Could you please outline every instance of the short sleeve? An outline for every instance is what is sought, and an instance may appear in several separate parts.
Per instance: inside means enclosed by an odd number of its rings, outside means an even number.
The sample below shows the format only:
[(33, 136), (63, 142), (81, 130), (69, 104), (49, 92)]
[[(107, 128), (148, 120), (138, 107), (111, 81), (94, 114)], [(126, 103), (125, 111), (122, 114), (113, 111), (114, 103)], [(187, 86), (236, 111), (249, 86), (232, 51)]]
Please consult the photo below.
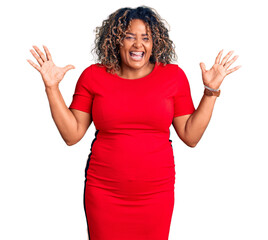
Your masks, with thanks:
[(175, 96), (174, 97), (174, 117), (190, 114), (192, 114), (195, 110), (195, 108), (192, 100), (190, 88), (188, 80), (186, 75), (182, 69), (178, 66), (177, 79), (177, 91)]
[(91, 110), (94, 96), (92, 90), (91, 81), (92, 83), (92, 67), (90, 66), (84, 70), (81, 74), (78, 80), (75, 88), (75, 92), (74, 92), (72, 101), (69, 107), (69, 109), (71, 108), (75, 109), (89, 113), (91, 113)]

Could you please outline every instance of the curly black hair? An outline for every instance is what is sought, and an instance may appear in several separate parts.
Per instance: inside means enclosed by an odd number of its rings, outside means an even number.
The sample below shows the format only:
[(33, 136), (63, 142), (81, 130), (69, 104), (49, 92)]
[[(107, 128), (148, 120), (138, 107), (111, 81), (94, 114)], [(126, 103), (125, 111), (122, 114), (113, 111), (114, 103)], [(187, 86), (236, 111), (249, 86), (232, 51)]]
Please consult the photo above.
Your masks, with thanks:
[(101, 27), (96, 27), (95, 31), (96, 35), (94, 43), (95, 45), (91, 52), (94, 52), (97, 56), (97, 62), (99, 62), (107, 68), (107, 72), (113, 73), (120, 70), (120, 64), (121, 58), (119, 52), (119, 48), (126, 34), (126, 32), (131, 24), (131, 20), (136, 19), (140, 19), (144, 21), (148, 30), (151, 30), (153, 43), (152, 54), (149, 60), (152, 63), (161, 62), (165, 65), (176, 59), (177, 61), (177, 56), (175, 52), (175, 45), (169, 38), (168, 30), (164, 23), (165, 20), (161, 18), (155, 9), (143, 5), (136, 8), (122, 8), (109, 15), (108, 19), (104, 20)]

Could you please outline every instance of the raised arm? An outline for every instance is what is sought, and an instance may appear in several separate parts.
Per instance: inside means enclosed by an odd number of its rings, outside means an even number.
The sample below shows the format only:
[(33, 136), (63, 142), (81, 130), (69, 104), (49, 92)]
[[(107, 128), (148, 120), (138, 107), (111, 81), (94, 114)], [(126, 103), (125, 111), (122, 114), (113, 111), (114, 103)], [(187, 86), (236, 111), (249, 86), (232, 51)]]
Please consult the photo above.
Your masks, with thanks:
[(37, 51), (29, 50), (38, 62), (40, 66), (39, 66), (30, 60), (27, 60), (35, 69), (39, 71), (42, 77), (45, 86), (45, 90), (47, 95), (52, 116), (53, 119), (63, 139), (68, 146), (72, 145), (78, 142), (84, 135), (86, 131), (90, 125), (92, 121), (89, 113), (84, 112), (74, 109), (69, 109), (66, 105), (59, 89), (59, 84), (68, 70), (75, 68), (73, 65), (68, 65), (64, 67), (57, 67), (52, 60), (51, 54), (50, 53), (46, 46), (43, 46), (46, 54), (42, 53), (38, 47), (34, 46), (32, 47)]
[[(200, 102), (198, 107), (195, 112), (189, 115), (180, 116), (173, 119), (173, 125), (178, 135), (184, 143), (191, 147), (195, 147), (201, 138), (210, 121), (217, 96), (208, 96), (204, 94)], [(228, 70), (231, 64), (233, 64), (238, 57), (239, 56), (234, 56), (231, 60), (227, 62), (233, 52), (232, 50), (223, 58), (220, 64), (220, 59), (222, 55), (223, 50), (221, 50), (217, 56), (214, 64), (210, 70), (205, 70), (205, 63), (199, 63), (202, 71), (202, 76), (204, 85), (215, 90), (219, 89), (222, 82), (225, 77), (229, 74), (239, 69), (241, 66), (236, 67)]]

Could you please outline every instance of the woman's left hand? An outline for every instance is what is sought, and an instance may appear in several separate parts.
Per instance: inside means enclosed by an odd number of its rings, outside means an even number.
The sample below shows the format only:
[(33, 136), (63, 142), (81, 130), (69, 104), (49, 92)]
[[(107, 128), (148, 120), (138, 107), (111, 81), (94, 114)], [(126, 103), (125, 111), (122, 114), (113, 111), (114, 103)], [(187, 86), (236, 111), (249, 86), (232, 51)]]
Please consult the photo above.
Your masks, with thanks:
[(220, 59), (222, 55), (223, 51), (224, 50), (221, 50), (216, 58), (215, 62), (214, 64), (210, 70), (206, 70), (205, 64), (202, 62), (200, 63), (200, 67), (202, 71), (202, 77), (204, 85), (205, 85), (213, 89), (219, 89), (220, 86), (224, 78), (229, 74), (237, 70), (241, 67), (241, 65), (228, 70), (229, 67), (237, 60), (238, 56), (239, 55), (234, 56), (229, 62), (228, 60), (234, 51), (230, 51), (222, 60), (220, 64)]

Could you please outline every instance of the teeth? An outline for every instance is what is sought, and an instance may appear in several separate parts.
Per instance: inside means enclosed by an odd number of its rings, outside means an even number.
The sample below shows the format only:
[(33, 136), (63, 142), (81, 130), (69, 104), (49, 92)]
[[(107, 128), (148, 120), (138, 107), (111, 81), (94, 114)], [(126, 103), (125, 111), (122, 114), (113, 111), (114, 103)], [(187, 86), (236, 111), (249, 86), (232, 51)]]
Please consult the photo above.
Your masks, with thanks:
[(140, 55), (140, 56), (144, 53), (142, 52), (130, 52), (131, 54)]

